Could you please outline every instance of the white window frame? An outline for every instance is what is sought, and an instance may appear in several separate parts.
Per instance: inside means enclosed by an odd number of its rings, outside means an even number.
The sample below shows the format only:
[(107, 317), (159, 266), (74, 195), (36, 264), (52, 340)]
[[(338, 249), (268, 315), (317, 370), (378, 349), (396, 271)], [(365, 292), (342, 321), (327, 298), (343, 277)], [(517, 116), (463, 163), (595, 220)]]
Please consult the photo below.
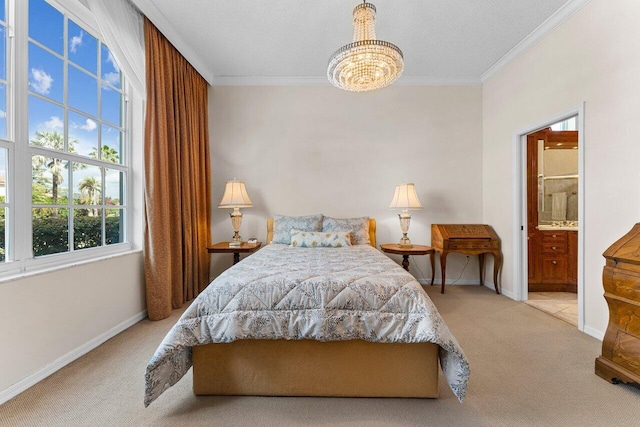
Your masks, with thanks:
[[(9, 211), (5, 227), (7, 231), (5, 262), (0, 263), (0, 281), (28, 273), (75, 265), (87, 261), (96, 260), (131, 251), (133, 234), (132, 219), (133, 212), (132, 135), (133, 112), (130, 107), (133, 90), (123, 74), (122, 87), (124, 97), (123, 128), (124, 146), (121, 153), (123, 164), (105, 164), (94, 159), (65, 152), (61, 158), (123, 171), (126, 175), (123, 199), (118, 207), (123, 209), (124, 233), (124, 242), (78, 250), (73, 250), (73, 240), (70, 239), (69, 252), (33, 257), (32, 224), (32, 182), (31, 153), (42, 150), (30, 146), (28, 124), (28, 48), (29, 44), (28, 23), (28, 0), (7, 0), (8, 39), (7, 44), (7, 141), (0, 140), (0, 147), (8, 148), (7, 196)], [(73, 2), (45, 0), (98, 40), (98, 50), (103, 41), (90, 11), (77, 0)], [(98, 76), (99, 93), (98, 102), (101, 94), (101, 76)], [(73, 192), (72, 182), (69, 182), (69, 193)], [(109, 209), (105, 206), (103, 196), (101, 209)], [(102, 230), (104, 235), (105, 223), (103, 214)], [(69, 229), (70, 237), (74, 230)], [(65, 81), (65, 99), (67, 89)]]

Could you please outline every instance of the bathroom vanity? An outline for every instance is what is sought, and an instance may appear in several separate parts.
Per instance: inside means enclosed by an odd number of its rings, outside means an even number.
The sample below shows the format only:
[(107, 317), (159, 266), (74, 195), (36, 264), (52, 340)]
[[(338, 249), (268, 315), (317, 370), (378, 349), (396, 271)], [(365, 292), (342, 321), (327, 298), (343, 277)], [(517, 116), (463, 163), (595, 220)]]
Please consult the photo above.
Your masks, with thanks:
[(529, 292), (549, 292), (556, 291), (577, 293), (577, 252), (578, 234), (576, 230), (550, 227), (546, 229), (539, 230), (529, 238)]

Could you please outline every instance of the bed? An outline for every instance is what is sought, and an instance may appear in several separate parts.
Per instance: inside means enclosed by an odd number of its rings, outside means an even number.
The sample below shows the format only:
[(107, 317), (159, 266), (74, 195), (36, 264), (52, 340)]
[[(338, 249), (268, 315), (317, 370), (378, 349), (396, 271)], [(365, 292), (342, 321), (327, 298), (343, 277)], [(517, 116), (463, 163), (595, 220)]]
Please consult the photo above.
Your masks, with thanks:
[[(196, 299), (169, 332), (150, 361), (146, 372), (145, 407), (152, 402), (186, 373), (193, 366), (193, 392), (199, 395), (334, 396), (371, 397), (437, 397), (439, 364), (449, 385), (460, 401), (464, 399), (469, 375), (469, 365), (462, 350), (422, 288), (412, 276), (390, 259), (375, 249), (375, 219), (369, 221), (369, 244), (336, 248), (318, 247), (294, 247), (282, 244), (270, 244), (221, 274)], [(269, 220), (267, 243), (272, 241), (273, 223)]]

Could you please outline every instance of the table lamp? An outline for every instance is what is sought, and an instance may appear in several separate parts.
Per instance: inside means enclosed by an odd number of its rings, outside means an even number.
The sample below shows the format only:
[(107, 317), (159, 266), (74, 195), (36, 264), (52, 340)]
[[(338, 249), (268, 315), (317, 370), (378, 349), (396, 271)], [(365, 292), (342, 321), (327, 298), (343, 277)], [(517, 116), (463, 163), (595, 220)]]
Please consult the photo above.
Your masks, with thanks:
[(402, 209), (402, 212), (398, 215), (400, 220), (403, 236), (400, 240), (399, 246), (403, 248), (409, 248), (413, 247), (410, 240), (407, 236), (410, 223), (411, 216), (408, 212), (409, 209), (415, 210), (422, 209), (422, 205), (419, 200), (413, 183), (407, 183), (405, 184), (397, 185), (395, 191), (392, 201), (389, 207), (395, 209)]
[(233, 210), (230, 214), (231, 221), (234, 231), (234, 235), (231, 242), (229, 244), (230, 247), (239, 247), (242, 243), (242, 239), (239, 234), (239, 230), (242, 220), (242, 214), (239, 209), (240, 208), (252, 207), (253, 205), (246, 191), (244, 182), (235, 179), (232, 181), (227, 181), (224, 194), (218, 208), (232, 208)]

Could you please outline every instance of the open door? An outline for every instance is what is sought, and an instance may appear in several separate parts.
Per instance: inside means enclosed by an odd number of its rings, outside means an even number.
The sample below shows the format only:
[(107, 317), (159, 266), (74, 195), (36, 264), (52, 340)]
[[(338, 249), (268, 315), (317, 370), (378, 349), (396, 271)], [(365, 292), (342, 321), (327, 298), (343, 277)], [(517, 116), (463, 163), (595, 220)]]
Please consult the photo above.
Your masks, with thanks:
[(554, 131), (548, 128), (527, 135), (527, 218), (528, 254), (528, 292), (577, 292), (578, 194), (578, 131)]

